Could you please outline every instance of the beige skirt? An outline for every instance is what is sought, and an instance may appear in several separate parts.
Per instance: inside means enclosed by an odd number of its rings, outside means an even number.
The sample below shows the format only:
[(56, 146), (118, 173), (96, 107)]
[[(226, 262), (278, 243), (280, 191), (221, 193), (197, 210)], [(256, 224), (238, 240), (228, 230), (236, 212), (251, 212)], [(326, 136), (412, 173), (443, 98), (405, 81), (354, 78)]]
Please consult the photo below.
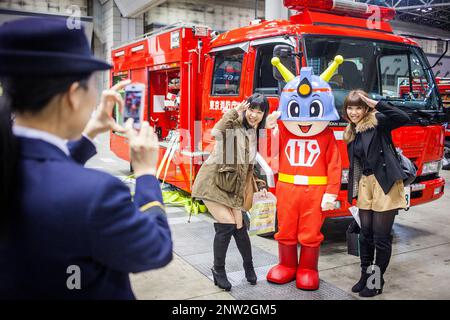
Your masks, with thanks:
[(374, 175), (367, 176), (363, 175), (360, 180), (359, 185), (357, 203), (358, 209), (371, 210), (378, 212), (382, 212), (397, 209), (404, 209), (407, 205), (404, 189), (403, 181), (401, 180), (396, 181), (390, 190), (388, 194), (385, 194)]

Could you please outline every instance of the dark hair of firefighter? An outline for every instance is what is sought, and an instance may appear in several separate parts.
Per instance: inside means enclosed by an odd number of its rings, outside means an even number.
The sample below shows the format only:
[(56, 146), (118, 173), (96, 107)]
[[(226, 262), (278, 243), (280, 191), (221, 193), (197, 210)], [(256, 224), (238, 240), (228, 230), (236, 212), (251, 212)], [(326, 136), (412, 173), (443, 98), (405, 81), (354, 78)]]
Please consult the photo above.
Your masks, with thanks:
[[(269, 111), (269, 103), (267, 99), (263, 94), (259, 93), (254, 93), (249, 98), (248, 96), (247, 101), (250, 105), (249, 104), (249, 109), (255, 109), (264, 112), (263, 117), (256, 130), (258, 139), (261, 132), (261, 130), (265, 128), (265, 124)], [(251, 127), (246, 118), (245, 112), (244, 111), (243, 120), (243, 124), (246, 129), (252, 128)]]
[(15, 194), (19, 189), (20, 174), (17, 170), (18, 154), (18, 142), (13, 134), (12, 127), (14, 119), (14, 114), (27, 113), (36, 114), (43, 110), (52, 99), (60, 97), (69, 90), (70, 86), (75, 82), (79, 82), (80, 87), (87, 90), (90, 74), (77, 74), (79, 75), (61, 76), (6, 76), (0, 77), (0, 203), (1, 207), (0, 214), (0, 241), (7, 230), (7, 225), (15, 208)]

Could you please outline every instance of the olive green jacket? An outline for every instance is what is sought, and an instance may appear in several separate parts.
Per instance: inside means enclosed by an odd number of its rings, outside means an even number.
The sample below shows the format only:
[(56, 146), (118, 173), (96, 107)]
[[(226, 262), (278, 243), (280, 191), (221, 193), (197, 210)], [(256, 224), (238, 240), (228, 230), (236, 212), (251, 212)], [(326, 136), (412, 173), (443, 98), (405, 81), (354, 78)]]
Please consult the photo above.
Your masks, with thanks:
[(213, 201), (235, 209), (239, 209), (243, 206), (245, 185), (249, 174), (254, 174), (254, 163), (257, 149), (256, 130), (254, 129), (245, 130), (242, 120), (242, 118), (236, 110), (232, 109), (225, 113), (221, 119), (217, 122), (212, 131), (212, 135), (215, 137), (216, 143), (214, 149), (207, 160), (202, 165), (196, 177), (192, 191), (192, 197), (199, 199)]

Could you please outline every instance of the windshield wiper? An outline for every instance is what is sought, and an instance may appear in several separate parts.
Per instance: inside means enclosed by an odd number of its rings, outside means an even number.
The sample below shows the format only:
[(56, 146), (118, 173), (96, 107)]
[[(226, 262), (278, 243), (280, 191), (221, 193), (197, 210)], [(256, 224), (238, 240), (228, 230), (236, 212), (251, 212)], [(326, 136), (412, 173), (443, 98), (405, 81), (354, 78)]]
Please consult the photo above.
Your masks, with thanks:
[(445, 112), (441, 112), (437, 110), (428, 110), (426, 111), (418, 109), (414, 109), (411, 113), (408, 114), (414, 115), (415, 120), (420, 124), (422, 125), (426, 125), (440, 123), (447, 122), (448, 120), (447, 115)]
[(422, 110), (415, 109), (414, 111), (413, 109), (413, 112), (421, 116), (427, 117), (425, 118), (432, 120), (430, 119), (434, 118), (434, 114), (433, 113), (429, 113)]
[(386, 96), (382, 98), (391, 101), (399, 101), (404, 102), (411, 101), (423, 103), (427, 105), (432, 93), (436, 86), (436, 85), (433, 81), (433, 83), (426, 91), (424, 95), (425, 96), (424, 100), (417, 99), (414, 95), (413, 92), (409, 92), (407, 97), (394, 97)]

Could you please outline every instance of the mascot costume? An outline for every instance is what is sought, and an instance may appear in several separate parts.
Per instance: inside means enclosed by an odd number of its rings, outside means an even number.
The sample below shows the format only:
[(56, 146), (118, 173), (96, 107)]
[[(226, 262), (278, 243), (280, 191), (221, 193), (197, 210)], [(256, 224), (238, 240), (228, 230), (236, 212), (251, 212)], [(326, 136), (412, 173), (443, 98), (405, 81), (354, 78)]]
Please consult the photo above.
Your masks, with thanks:
[[(279, 58), (273, 58), (272, 63), (280, 72), (287, 83), (282, 90), (279, 109), (281, 113), (280, 140), (280, 162), (276, 192), (278, 202), (277, 206), (278, 230), (275, 236), (279, 246), (279, 264), (270, 269), (266, 277), (269, 282), (284, 284), (296, 279), (297, 288), (305, 290), (317, 290), (319, 286), (318, 261), (320, 245), (324, 238), (320, 231), (325, 217), (323, 211), (333, 209), (340, 188), (342, 167), (340, 155), (333, 132), (328, 126), (328, 122), (339, 120), (339, 115), (334, 105), (334, 98), (328, 82), (331, 77), (343, 60), (343, 56), (336, 56), (331, 64), (319, 77), (312, 74), (312, 68), (306, 67), (301, 68), (300, 75), (296, 77), (280, 62)], [(301, 244), (300, 259), (297, 259), (297, 243)]]

